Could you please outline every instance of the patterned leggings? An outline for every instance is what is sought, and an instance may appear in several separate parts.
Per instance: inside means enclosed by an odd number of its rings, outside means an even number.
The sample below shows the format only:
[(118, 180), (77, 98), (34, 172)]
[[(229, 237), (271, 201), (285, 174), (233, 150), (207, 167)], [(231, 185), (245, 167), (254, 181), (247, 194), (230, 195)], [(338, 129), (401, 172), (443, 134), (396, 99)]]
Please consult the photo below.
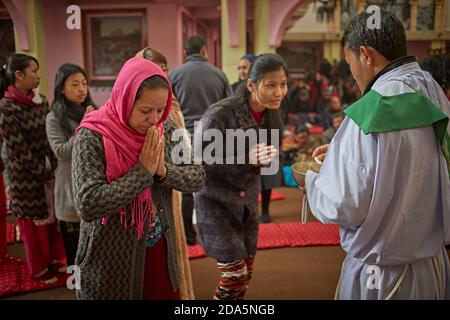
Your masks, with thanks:
[(243, 300), (252, 274), (254, 262), (254, 256), (248, 256), (247, 258), (227, 263), (217, 263), (220, 273), (220, 279), (213, 298), (215, 300)]

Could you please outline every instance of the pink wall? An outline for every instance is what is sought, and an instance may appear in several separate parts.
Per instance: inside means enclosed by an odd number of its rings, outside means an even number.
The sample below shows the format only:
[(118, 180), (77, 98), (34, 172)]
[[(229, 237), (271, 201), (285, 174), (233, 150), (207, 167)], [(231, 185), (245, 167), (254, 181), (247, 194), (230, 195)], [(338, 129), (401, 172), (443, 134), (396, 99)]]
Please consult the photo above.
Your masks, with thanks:
[(183, 61), (179, 55), (181, 44), (178, 40), (177, 36), (178, 32), (178, 14), (177, 16), (178, 9), (176, 5), (164, 4), (154, 4), (152, 5), (148, 5), (147, 12), (147, 19), (149, 40), (148, 45), (155, 48), (166, 56), (170, 69), (174, 68)]
[[(83, 54), (83, 24), (81, 30), (69, 30), (66, 26), (66, 20), (69, 16), (66, 13), (67, 3), (51, 0), (43, 0), (44, 28), (46, 38), (46, 53), (48, 72), (48, 97), (49, 101), (53, 100), (54, 79), (56, 72), (60, 65), (67, 63), (72, 63), (77, 64), (86, 69)], [(127, 9), (146, 9), (147, 13), (147, 45), (151, 46), (165, 54), (172, 69), (181, 63), (183, 59), (179, 56), (180, 48), (177, 35), (177, 16), (178, 6), (175, 4), (140, 4), (90, 5), (81, 5), (81, 11), (88, 10)], [(93, 99), (96, 104), (101, 105), (109, 98), (111, 87), (91, 87), (90, 92)]]
[(44, 26), (48, 82), (48, 98), (51, 103), (53, 99), (54, 81), (57, 69), (64, 63), (72, 63), (84, 67), (82, 37), (82, 30), (69, 30), (66, 26), (66, 20), (68, 16), (66, 13), (67, 6), (60, 2), (45, 0), (43, 3)]

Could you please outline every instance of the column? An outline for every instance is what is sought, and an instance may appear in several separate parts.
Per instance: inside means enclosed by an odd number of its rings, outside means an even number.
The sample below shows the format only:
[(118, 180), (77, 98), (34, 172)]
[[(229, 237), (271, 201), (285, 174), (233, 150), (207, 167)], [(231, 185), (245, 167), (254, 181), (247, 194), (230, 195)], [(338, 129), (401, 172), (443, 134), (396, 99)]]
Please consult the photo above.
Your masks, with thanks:
[[(434, 30), (437, 34), (438, 33), (444, 30), (445, 26), (445, 22), (442, 20), (446, 17), (443, 11), (444, 7), (444, 1), (442, 0), (435, 0), (435, 11)], [(445, 46), (445, 40), (433, 40), (431, 44), (431, 48), (434, 49), (444, 48)]]
[(269, 9), (269, 0), (254, 0), (254, 54), (256, 55), (269, 52), (276, 53), (276, 48), (269, 45), (269, 24), (270, 20)]
[(444, 7), (444, 1), (442, 0), (435, 0), (435, 12), (434, 27), (434, 31), (438, 32), (443, 30), (443, 28), (445, 25), (443, 19), (445, 16), (443, 11)]
[(417, 26), (418, 8), (418, 0), (411, 0), (410, 3), (410, 31), (417, 31)]
[(48, 79), (47, 72), (47, 61), (45, 49), (45, 39), (43, 15), (43, 10), (41, 0), (27, 0), (25, 5), (26, 9), (23, 15), (27, 25), (26, 29), (28, 36), (28, 48), (22, 48), (21, 43), (18, 38), (17, 33), (15, 35), (16, 52), (33, 56), (39, 61), (39, 72), (41, 76), (40, 85), (38, 89), (40, 93), (47, 95), (48, 84), (47, 79)]
[(341, 48), (340, 41), (335, 41), (331, 40), (333, 41), (327, 41), (323, 43), (323, 58), (328, 60), (331, 64), (334, 59), (338, 61), (340, 61), (341, 57)]
[(238, 75), (237, 66), (241, 57), (246, 54), (246, 0), (221, 0), (221, 25), (222, 69), (227, 76), (230, 83), (233, 83), (238, 80)]
[(333, 13), (333, 19), (329, 21), (327, 25), (327, 29), (333, 31), (340, 31), (340, 26), (341, 6), (341, 0), (336, 0), (335, 5), (335, 7)]

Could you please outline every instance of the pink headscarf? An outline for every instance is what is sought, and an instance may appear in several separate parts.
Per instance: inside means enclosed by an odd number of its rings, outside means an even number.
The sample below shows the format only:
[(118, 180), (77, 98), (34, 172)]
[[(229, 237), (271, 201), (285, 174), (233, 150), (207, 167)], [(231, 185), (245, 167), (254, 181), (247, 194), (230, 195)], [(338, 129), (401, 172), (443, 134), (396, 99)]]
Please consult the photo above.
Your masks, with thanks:
[[(152, 76), (160, 76), (168, 83), (169, 91), (168, 99), (162, 116), (157, 125), (161, 133), (164, 133), (162, 124), (168, 116), (171, 108), (172, 94), (170, 83), (166, 76), (159, 66), (145, 59), (133, 57), (124, 64), (116, 79), (110, 98), (101, 108), (86, 115), (75, 132), (77, 132), (82, 128), (86, 128), (102, 135), (105, 150), (106, 164), (106, 178), (109, 183), (122, 176), (138, 163), (138, 159), (145, 140), (145, 134), (141, 134), (129, 127), (128, 120), (131, 114), (138, 88), (144, 80)], [(153, 223), (153, 213), (151, 207), (151, 188), (149, 187), (137, 196), (131, 203), (132, 225), (136, 224), (137, 235), (140, 240), (144, 233), (144, 225), (147, 217), (150, 217), (150, 227)], [(126, 208), (121, 208), (119, 212), (122, 225), (127, 228)], [(107, 223), (109, 217), (103, 217), (102, 223)]]

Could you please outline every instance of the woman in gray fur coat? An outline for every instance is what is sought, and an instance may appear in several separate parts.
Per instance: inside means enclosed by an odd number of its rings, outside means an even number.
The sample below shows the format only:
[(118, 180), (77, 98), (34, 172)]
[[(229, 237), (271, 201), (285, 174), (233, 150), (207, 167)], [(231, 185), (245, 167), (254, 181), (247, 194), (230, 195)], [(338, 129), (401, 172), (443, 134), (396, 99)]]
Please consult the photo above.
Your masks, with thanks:
[[(210, 107), (203, 117), (194, 137), (196, 154), (201, 149), (206, 175), (205, 187), (195, 195), (195, 204), (200, 240), (208, 256), (216, 259), (220, 274), (220, 280), (213, 299), (243, 299), (252, 273), (254, 257), (256, 252), (258, 233), (258, 195), (260, 188), (260, 173), (269, 164), (273, 174), (278, 169), (279, 163), (278, 153), (282, 126), (282, 122), (278, 110), (287, 92), (287, 68), (282, 58), (276, 54), (262, 54), (256, 58), (251, 67), (246, 85), (241, 86), (234, 95), (218, 102)], [(244, 142), (245, 146), (234, 148), (235, 137), (229, 138), (230, 131), (235, 131), (238, 142)], [(217, 144), (220, 140), (224, 142), (222, 151), (217, 149)], [(210, 145), (211, 135), (216, 138)], [(209, 153), (211, 149), (215, 150), (214, 155)], [(252, 143), (252, 135), (257, 137)]]

